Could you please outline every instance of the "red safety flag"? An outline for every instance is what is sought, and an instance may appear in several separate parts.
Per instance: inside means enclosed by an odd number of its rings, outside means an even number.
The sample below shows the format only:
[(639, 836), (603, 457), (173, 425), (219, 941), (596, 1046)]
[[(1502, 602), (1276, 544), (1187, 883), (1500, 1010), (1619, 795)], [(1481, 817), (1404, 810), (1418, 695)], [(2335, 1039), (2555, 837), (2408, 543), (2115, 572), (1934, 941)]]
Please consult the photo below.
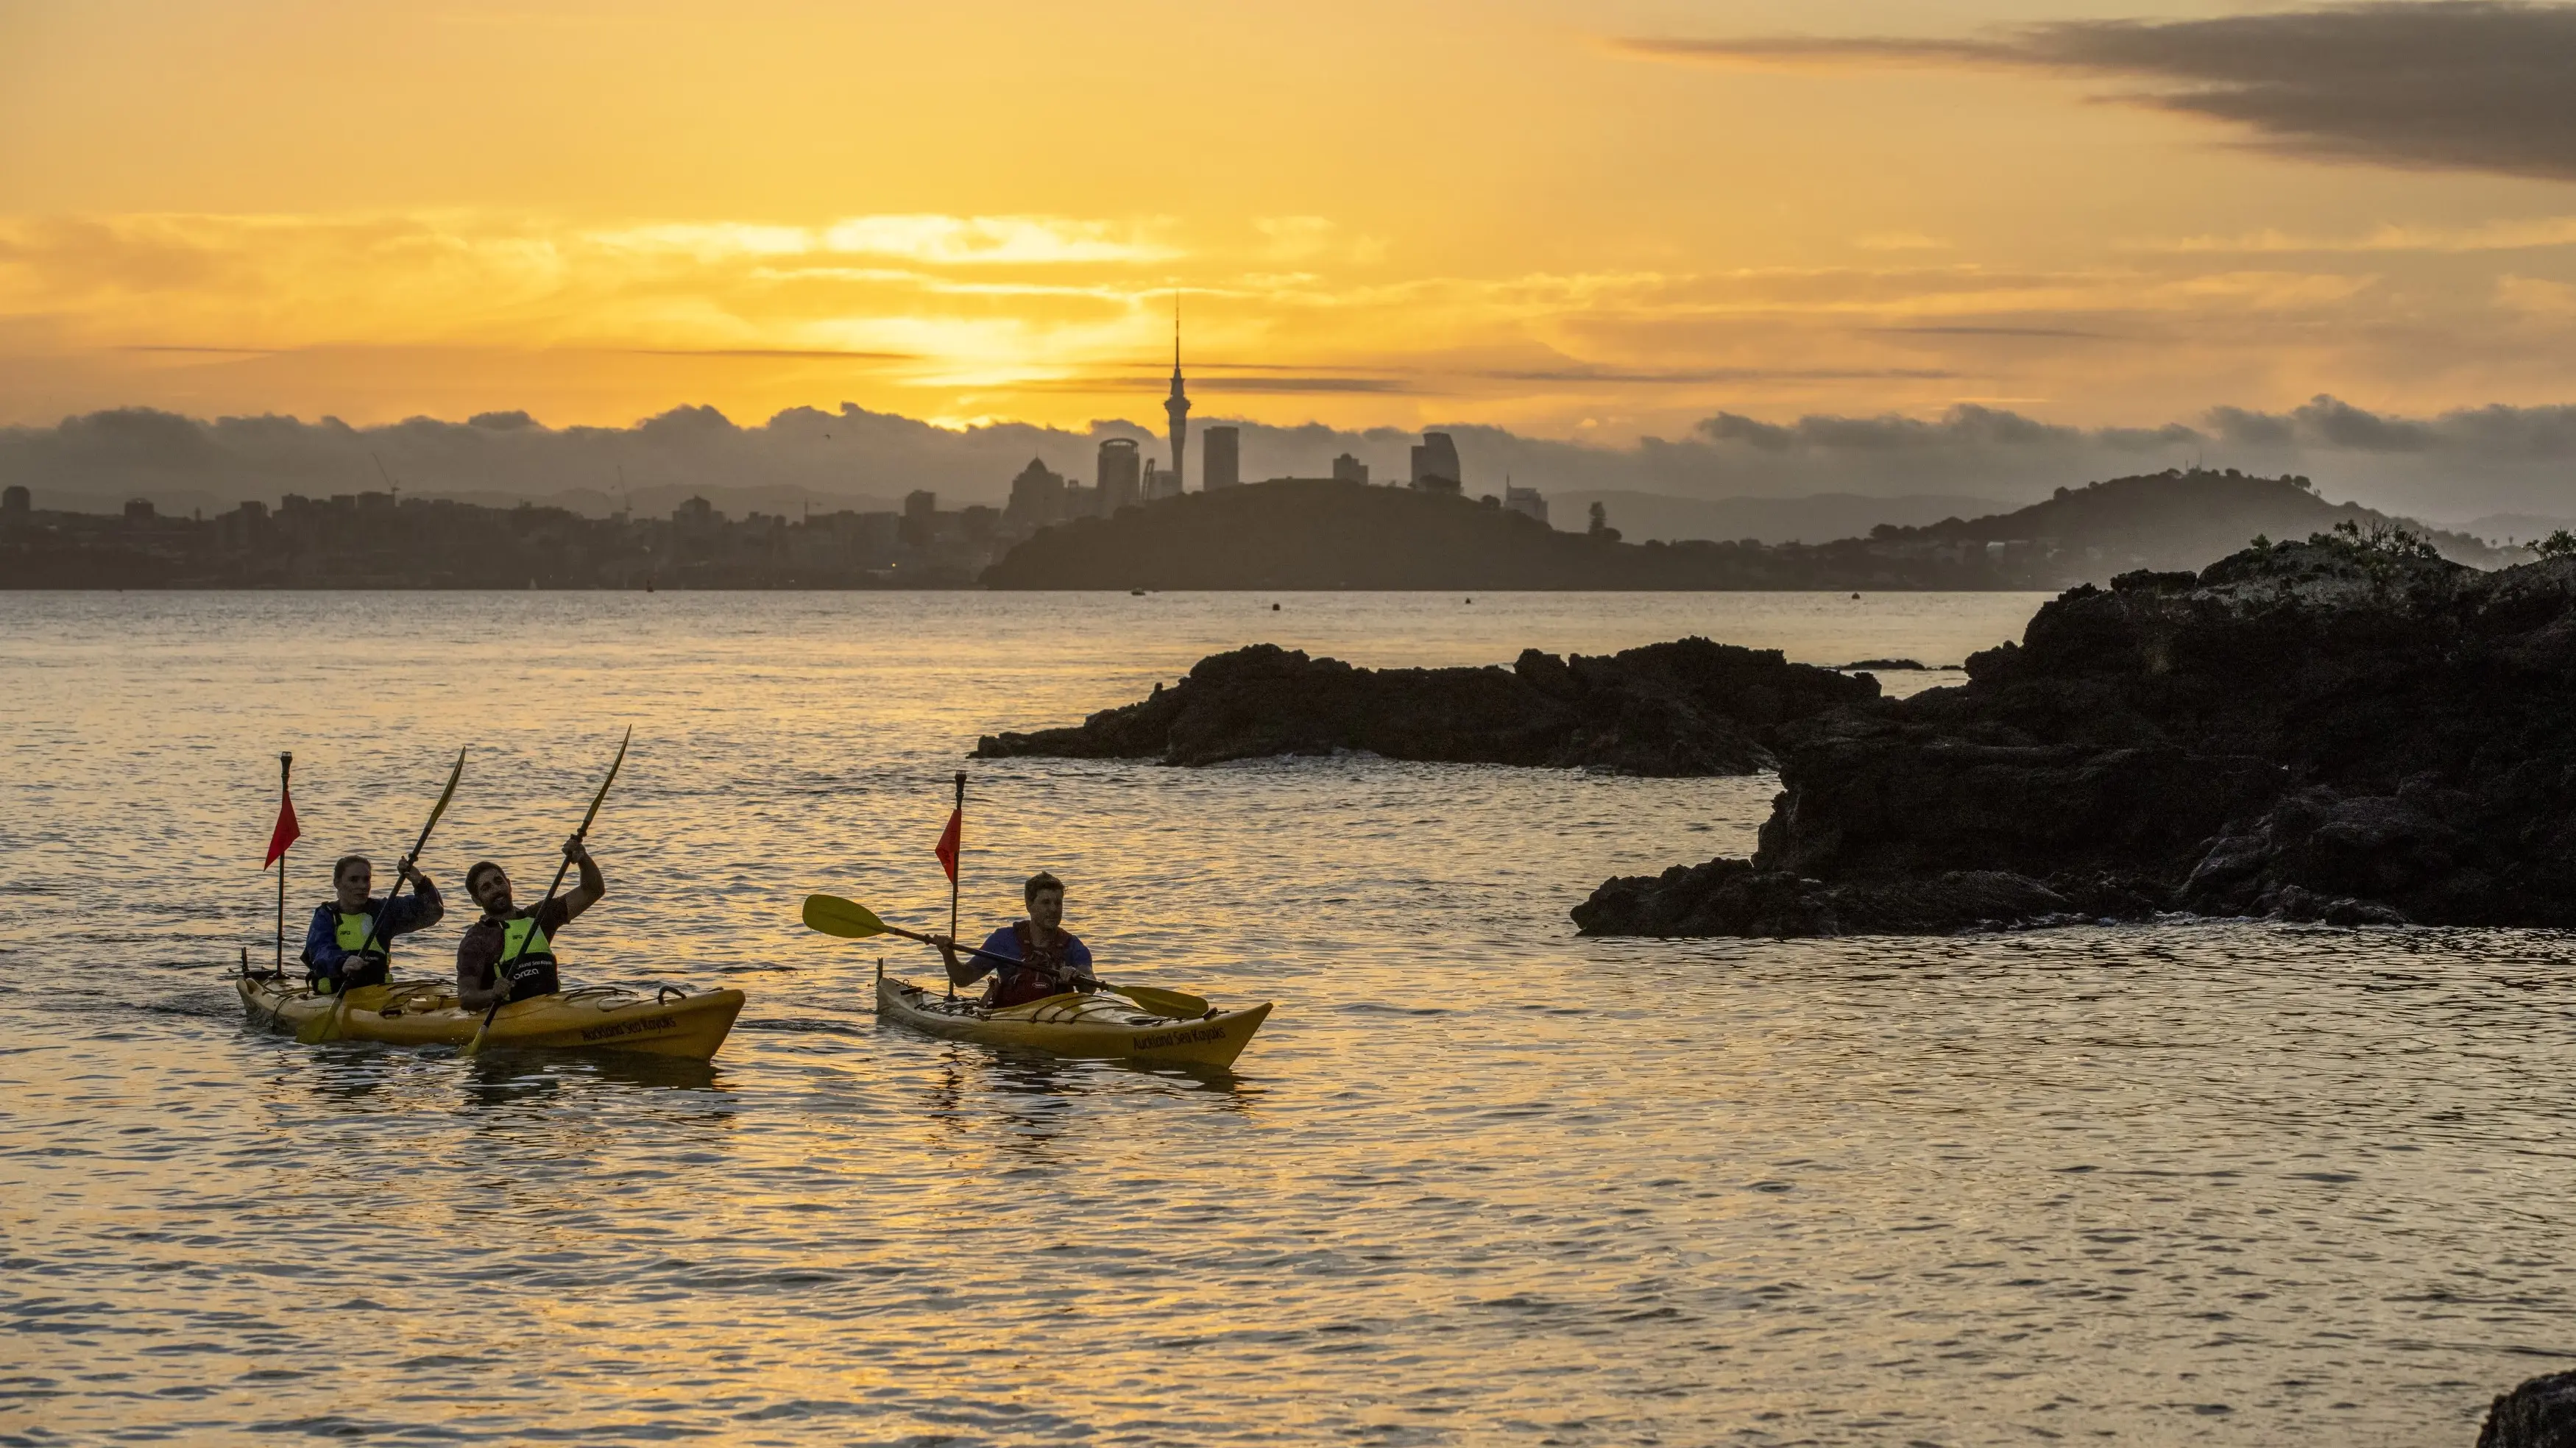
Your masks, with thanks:
[(958, 880), (959, 857), (962, 838), (962, 810), (954, 810), (938, 841), (935, 852), (950, 880), (954, 883)]
[(300, 827), (291, 799), (291, 789), (282, 790), (281, 807), (273, 831), (263, 869), (275, 864), (292, 844), (300, 837)]

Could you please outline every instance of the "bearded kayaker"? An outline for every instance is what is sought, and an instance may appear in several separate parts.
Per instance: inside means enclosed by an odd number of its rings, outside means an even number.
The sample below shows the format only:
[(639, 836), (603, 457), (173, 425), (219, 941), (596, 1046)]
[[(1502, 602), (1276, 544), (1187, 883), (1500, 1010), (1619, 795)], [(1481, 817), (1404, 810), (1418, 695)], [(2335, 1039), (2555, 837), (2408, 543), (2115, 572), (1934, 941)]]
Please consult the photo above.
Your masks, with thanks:
[(1085, 944), (1061, 928), (1065, 885), (1051, 873), (1042, 872), (1029, 878), (1023, 889), (1029, 917), (994, 931), (975, 955), (961, 963), (954, 939), (940, 934), (929, 938), (943, 953), (951, 982), (962, 986), (993, 973), (984, 1004), (997, 1008), (1015, 1006), (1091, 985), (1092, 955)]
[(605, 895), (605, 878), (587, 850), (581, 833), (574, 833), (564, 844), (564, 857), (578, 867), (580, 878), (577, 888), (532, 907), (514, 907), (510, 877), (500, 864), (487, 860), (476, 863), (467, 874), (468, 894), (483, 908), (483, 917), (465, 931), (458, 949), (457, 990), (459, 1004), (468, 1011), (488, 1010), (498, 996), (512, 1002), (561, 990), (555, 958), (550, 949), (552, 936)]
[(315, 907), (301, 959), (307, 964), (312, 990), (319, 995), (388, 981), (390, 973), (390, 943), (394, 936), (420, 931), (443, 917), (443, 901), (433, 882), (405, 859), (398, 863), (399, 877), (415, 886), (415, 896), (387, 901), (371, 897), (372, 863), (365, 855), (341, 856), (333, 868), (334, 899)]

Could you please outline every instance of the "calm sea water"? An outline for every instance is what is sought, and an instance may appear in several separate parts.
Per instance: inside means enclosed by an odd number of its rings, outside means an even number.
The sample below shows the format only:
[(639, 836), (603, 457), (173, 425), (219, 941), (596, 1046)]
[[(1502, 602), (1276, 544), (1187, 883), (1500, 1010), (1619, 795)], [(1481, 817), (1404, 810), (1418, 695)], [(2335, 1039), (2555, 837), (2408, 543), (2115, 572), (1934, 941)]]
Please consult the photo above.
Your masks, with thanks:
[[(1211, 649), (1268, 639), (1372, 664), (1505, 662), (1522, 646), (1599, 651), (1696, 632), (1828, 663), (1891, 653), (1945, 663), (2020, 631), (2032, 596), (1226, 596), (16, 595), (0, 600), (0, 1442), (556, 1441), (745, 1443), (2134, 1443), (2467, 1445), (2488, 1396), (2575, 1349), (2576, 1078), (2568, 1070), (2576, 975), (2561, 937), (2521, 932), (2339, 932), (2223, 922), (1962, 939), (1672, 943), (1578, 941), (1564, 913), (1603, 876), (1748, 850), (1771, 780), (1649, 781), (1343, 758), (1207, 769), (1037, 761), (971, 766), (965, 917), (998, 924), (1036, 867), (1072, 881), (1069, 918), (1113, 976), (1280, 1004), (1231, 1079), (1014, 1059), (876, 1026), (872, 950), (801, 931), (798, 898), (828, 888), (920, 926), (946, 923), (933, 843), (972, 738), (1128, 701)], [(275, 802), (276, 751), (292, 748), (306, 839), (289, 861), (295, 913), (322, 898), (329, 856), (406, 846), (459, 745), (467, 780), (427, 859), (450, 887), (485, 853), (538, 875), (630, 722), (635, 750), (594, 835), (613, 893), (561, 942), (574, 979), (745, 988), (746, 1017), (712, 1066), (300, 1045), (244, 1027), (227, 977), (239, 948), (269, 944), (274, 880), (256, 868)], [(420, 974), (451, 967), (456, 916), (398, 962)]]

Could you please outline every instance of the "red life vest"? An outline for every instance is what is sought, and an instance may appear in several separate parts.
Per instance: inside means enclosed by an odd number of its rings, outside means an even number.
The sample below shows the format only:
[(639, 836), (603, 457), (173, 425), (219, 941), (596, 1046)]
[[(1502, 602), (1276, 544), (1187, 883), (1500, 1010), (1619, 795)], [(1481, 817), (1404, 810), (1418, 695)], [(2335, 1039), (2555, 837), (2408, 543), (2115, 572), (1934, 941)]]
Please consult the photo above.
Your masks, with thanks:
[(998, 967), (985, 1003), (992, 1008), (1006, 1008), (1043, 999), (1070, 990), (1063, 948), (1052, 941), (1042, 944), (1034, 938), (1036, 933), (1030, 921), (1021, 921), (1012, 926), (1020, 955), (1020, 965)]

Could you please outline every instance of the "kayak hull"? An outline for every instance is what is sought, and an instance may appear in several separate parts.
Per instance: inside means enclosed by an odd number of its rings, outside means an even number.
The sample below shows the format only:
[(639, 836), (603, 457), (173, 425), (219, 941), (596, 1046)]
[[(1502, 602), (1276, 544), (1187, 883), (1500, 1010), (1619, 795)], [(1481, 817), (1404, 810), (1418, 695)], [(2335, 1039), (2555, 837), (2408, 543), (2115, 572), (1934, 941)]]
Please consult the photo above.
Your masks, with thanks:
[[(743, 992), (727, 989), (661, 1000), (620, 989), (596, 987), (535, 997), (503, 1006), (494, 1018), (486, 1049), (610, 1050), (707, 1060), (721, 1047), (744, 1003)], [(340, 1037), (401, 1045), (466, 1045), (481, 1025), (483, 1012), (463, 1010), (450, 987), (436, 982), (401, 982), (352, 990), (341, 1020)], [(235, 981), (247, 1014), (256, 1023), (291, 1031), (330, 1009), (332, 997), (315, 995), (301, 985), (243, 975)]]
[(995, 1012), (968, 1001), (951, 1002), (916, 985), (891, 977), (878, 978), (878, 1016), (931, 1036), (993, 1046), (1033, 1050), (1071, 1059), (1105, 1059), (1137, 1065), (1220, 1071), (1232, 1065), (1273, 1008), (1268, 1001), (1247, 1009), (1184, 1020), (1155, 1017), (1121, 998), (1105, 995), (1066, 994)]

